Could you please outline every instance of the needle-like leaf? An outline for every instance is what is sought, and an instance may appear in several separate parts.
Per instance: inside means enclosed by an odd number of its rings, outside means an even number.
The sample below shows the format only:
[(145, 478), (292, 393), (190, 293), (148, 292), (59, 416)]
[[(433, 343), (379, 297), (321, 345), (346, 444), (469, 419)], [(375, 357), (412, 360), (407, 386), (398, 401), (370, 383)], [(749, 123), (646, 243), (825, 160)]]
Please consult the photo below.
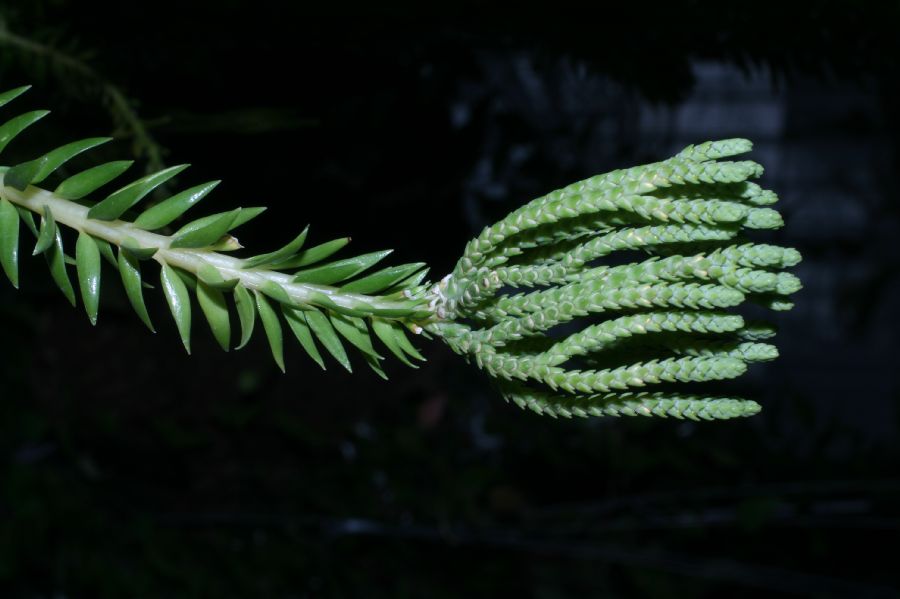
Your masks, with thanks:
[(5, 175), (4, 183), (16, 189), (25, 190), (28, 185), (40, 183), (61, 166), (77, 155), (90, 149), (108, 142), (113, 138), (89, 138), (62, 146), (38, 158), (11, 168)]
[(190, 165), (177, 165), (144, 177), (116, 191), (94, 206), (88, 212), (88, 218), (108, 221), (117, 219), (152, 191), (186, 169)]
[(110, 162), (93, 167), (68, 178), (58, 185), (53, 194), (69, 200), (79, 200), (120, 176), (134, 163), (129, 160)]
[(98, 311), (101, 274), (101, 259), (99, 247), (93, 238), (85, 232), (81, 232), (78, 236), (76, 243), (76, 265), (79, 284), (86, 312), (92, 324), (96, 326)]
[(138, 216), (134, 223), (136, 227), (152, 231), (165, 227), (176, 219), (201, 200), (218, 185), (221, 181), (213, 181), (190, 188), (181, 192), (148, 209)]
[(224, 295), (220, 290), (207, 284), (201, 280), (197, 283), (197, 300), (215, 338), (224, 351), (229, 351), (231, 331), (230, 318)]
[(264, 295), (256, 292), (255, 297), (257, 307), (270, 348), (271, 352), (276, 363), (284, 373), (285, 370), (283, 351), (283, 331), (276, 312)]
[(252, 336), (254, 328), (256, 312), (255, 303), (246, 288), (242, 286), (237, 286), (234, 290), (234, 299), (236, 310), (238, 314), (241, 328), (241, 337), (240, 342), (236, 349), (241, 349), (248, 343)]
[(171, 313), (174, 319), (183, 344), (188, 354), (190, 354), (191, 310), (189, 294), (187, 288), (179, 275), (174, 268), (166, 264), (161, 268), (161, 284)]
[(289, 259), (301, 249), (306, 239), (309, 228), (308, 225), (295, 239), (280, 249), (273, 252), (249, 258), (244, 262), (243, 267), (248, 269), (267, 265), (272, 266)]
[(341, 342), (328, 318), (323, 314), (317, 310), (310, 310), (305, 312), (307, 323), (315, 334), (319, 341), (325, 348), (348, 372), (353, 372), (345, 350)]
[(282, 311), (286, 321), (297, 339), (303, 348), (312, 359), (324, 370), (326, 366), (315, 344), (305, 315), (305, 311), (291, 307), (286, 305), (282, 305)]
[(18, 265), (19, 237), (19, 216), (14, 206), (7, 199), (0, 199), (0, 264), (8, 278), (15, 288), (19, 288)]
[(155, 333), (155, 329), (152, 324), (143, 297), (142, 277), (139, 262), (137, 258), (125, 251), (120, 250), (118, 256), (118, 266), (120, 275), (128, 298), (131, 305), (142, 321), (151, 331)]
[(52, 212), (48, 206), (44, 206), (37, 242), (32, 255), (37, 255), (45, 252), (53, 246), (57, 232), (56, 224)]
[(232, 226), (241, 209), (237, 208), (232, 211), (202, 218), (186, 225), (174, 234), (170, 247), (175, 248), (196, 248), (210, 246), (220, 239)]
[(43, 253), (48, 263), (52, 278), (73, 307), (76, 305), (76, 301), (75, 292), (68, 275), (66, 268), (66, 263), (61, 233), (58, 228), (54, 227), (55, 231), (50, 247), (46, 249)]
[(390, 249), (336, 261), (317, 267), (302, 271), (294, 276), (294, 283), (310, 283), (324, 285), (329, 285), (343, 281), (359, 274), (372, 266), (391, 253)]
[(26, 113), (9, 120), (0, 127), (0, 153), (4, 150), (8, 143), (28, 127), (49, 114), (49, 111), (43, 110), (39, 110)]

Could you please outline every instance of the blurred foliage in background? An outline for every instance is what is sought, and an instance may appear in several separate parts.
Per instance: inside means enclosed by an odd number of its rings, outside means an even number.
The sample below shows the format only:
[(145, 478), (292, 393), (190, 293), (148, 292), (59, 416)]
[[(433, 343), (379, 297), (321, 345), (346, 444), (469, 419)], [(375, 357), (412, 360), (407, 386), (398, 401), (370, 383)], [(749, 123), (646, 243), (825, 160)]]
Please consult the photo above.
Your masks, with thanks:
[(754, 419), (716, 423), (628, 420), (552, 421), (504, 404), (477, 373), (439, 345), (420, 342), (430, 362), (416, 372), (394, 365), (389, 384), (368, 373), (321, 372), (297, 350), (288, 353), (288, 375), (279, 375), (261, 339), (239, 353), (221, 354), (209, 335), (199, 334), (191, 358), (178, 351), (173, 326), (152, 337), (127, 308), (123, 292), (110, 284), (97, 328), (62, 300), (43, 268), (23, 265), (22, 292), (0, 285), (0, 597), (50, 597), (573, 596), (698, 597), (784, 595), (891, 597), (900, 593), (891, 547), (900, 527), (898, 323), (900, 207), (893, 182), (900, 146), (898, 3), (680, 3), (656, 7), (633, 3), (587, 19), (557, 3), (494, 13), (474, 3), (454, 3), (441, 20), (413, 17), (405, 4), (375, 13), (362, 4), (353, 16), (304, 10), (303, 3), (225, 0), (185, 3), (24, 0), (0, 6), (0, 79), (3, 89), (34, 83), (28, 102), (55, 110), (28, 142), (6, 150), (23, 160), (78, 136), (113, 134), (121, 140), (110, 155), (136, 155), (146, 167), (192, 161), (195, 180), (226, 178), (217, 202), (271, 206), (241, 239), (248, 248), (276, 247), (307, 222), (320, 240), (351, 233), (358, 250), (395, 246), (397, 262), (427, 260), (436, 278), (450, 270), (467, 239), (498, 217), (541, 193), (585, 176), (666, 156), (688, 143), (733, 135), (753, 138), (789, 224), (773, 238), (802, 250), (804, 291), (781, 321), (781, 359), (736, 384), (765, 407)]

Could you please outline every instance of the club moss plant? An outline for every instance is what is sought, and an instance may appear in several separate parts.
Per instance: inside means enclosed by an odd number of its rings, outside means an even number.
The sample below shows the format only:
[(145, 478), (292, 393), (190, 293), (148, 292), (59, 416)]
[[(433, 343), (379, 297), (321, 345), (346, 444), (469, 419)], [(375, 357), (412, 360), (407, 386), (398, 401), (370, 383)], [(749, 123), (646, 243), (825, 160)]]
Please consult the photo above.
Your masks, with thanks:
[[(190, 352), (193, 294), (202, 316), (222, 349), (245, 347), (259, 320), (277, 366), (284, 370), (284, 325), (314, 361), (325, 369), (328, 354), (350, 372), (349, 346), (380, 376), (384, 350), (410, 366), (422, 358), (409, 336), (437, 337), (492, 377), (502, 397), (524, 408), (554, 417), (640, 415), (712, 420), (755, 414), (760, 408), (756, 401), (712, 395), (686, 384), (738, 378), (751, 363), (775, 359), (774, 327), (746, 319), (735, 310), (748, 302), (774, 311), (791, 309), (790, 295), (801, 288), (797, 277), (783, 270), (801, 261), (797, 250), (746, 241), (744, 231), (781, 228), (782, 218), (772, 207), (778, 196), (750, 181), (763, 173), (756, 162), (724, 160), (751, 150), (749, 140), (731, 139), (690, 146), (668, 160), (591, 177), (532, 201), (483, 231), (467, 245), (453, 272), (432, 285), (422, 262), (371, 270), (389, 254), (387, 250), (334, 259), (348, 238), (307, 244), (308, 228), (281, 248), (247, 257), (231, 232), (263, 212), (264, 207), (239, 207), (184, 222), (183, 215), (206, 197), (219, 182), (200, 183), (150, 205), (150, 193), (186, 170), (186, 165), (170, 167), (118, 187), (131, 161), (106, 162), (63, 178), (58, 171), (68, 161), (110, 139), (91, 138), (64, 145), (35, 159), (0, 167), (0, 265), (16, 288), (22, 236), (34, 236), (33, 255), (43, 255), (53, 280), (74, 306), (79, 294), (91, 323), (97, 323), (103, 260), (116, 270), (135, 313), (152, 332), (155, 328), (144, 301), (145, 276), (157, 266), (160, 286), (186, 351)], [(33, 110), (0, 125), (0, 153), (10, 141), (48, 113)], [(0, 94), (0, 108), (28, 90), (25, 86)], [(74, 258), (65, 253), (74, 238)], [(231, 331), (234, 312), (240, 333)]]

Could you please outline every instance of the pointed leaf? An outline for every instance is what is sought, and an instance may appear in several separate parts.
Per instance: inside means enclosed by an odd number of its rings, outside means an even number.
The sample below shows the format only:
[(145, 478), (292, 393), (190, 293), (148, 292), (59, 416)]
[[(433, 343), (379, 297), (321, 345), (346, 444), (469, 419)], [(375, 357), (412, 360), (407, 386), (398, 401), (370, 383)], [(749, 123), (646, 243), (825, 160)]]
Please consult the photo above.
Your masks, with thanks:
[(308, 249), (301, 252), (295, 257), (284, 261), (278, 264), (278, 269), (283, 270), (302, 267), (316, 263), (334, 254), (350, 242), (350, 237), (345, 237), (326, 242)]
[(81, 172), (66, 179), (53, 192), (64, 199), (73, 200), (81, 199), (123, 174), (134, 162), (129, 160), (124, 160), (105, 163)]
[(181, 278), (172, 266), (164, 264), (161, 270), (161, 284), (170, 310), (172, 314), (184, 346), (188, 354), (190, 353), (191, 306), (188, 290)]
[(347, 292), (366, 294), (370, 294), (377, 293), (394, 285), (398, 282), (408, 277), (418, 270), (424, 267), (425, 263), (412, 263), (402, 265), (389, 267), (342, 286), (341, 290)]
[(151, 321), (144, 301), (143, 294), (142, 278), (138, 259), (131, 255), (126, 251), (120, 250), (118, 256), (118, 262), (119, 272), (122, 279), (125, 290), (130, 303), (137, 314), (142, 321), (152, 332), (156, 332)]
[(24, 191), (28, 185), (40, 183), (61, 166), (80, 153), (108, 142), (113, 138), (91, 138), (74, 142), (55, 149), (36, 159), (13, 167), (5, 174), (4, 183), (16, 189)]
[(22, 94), (29, 90), (31, 87), (30, 85), (26, 85), (4, 92), (0, 96), (0, 107), (2, 107)]
[(396, 339), (394, 328), (389, 322), (379, 319), (373, 319), (371, 323), (372, 328), (376, 335), (381, 341), (400, 361), (409, 366), (415, 368), (419, 367), (412, 363), (400, 347)]
[(275, 265), (291, 257), (299, 251), (303, 245), (307, 236), (309, 227), (307, 226), (295, 239), (280, 249), (270, 253), (264, 254), (250, 258), (244, 261), (243, 268), (247, 269), (259, 267), (265, 265)]
[(255, 295), (257, 308), (268, 340), (273, 357), (276, 363), (284, 373), (285, 367), (283, 353), (283, 331), (276, 312), (266, 298), (262, 293), (256, 292)]
[(420, 285), (427, 275), (429, 270), (427, 267), (421, 271), (398, 283), (387, 289), (382, 291), (382, 295), (389, 295), (400, 292), (406, 289), (412, 289)]
[(319, 341), (325, 348), (348, 372), (353, 372), (350, 363), (342, 344), (331, 323), (326, 316), (317, 310), (305, 311), (307, 322)]
[(111, 194), (94, 206), (88, 212), (88, 218), (100, 220), (114, 220), (118, 218), (156, 188), (186, 169), (190, 165), (178, 165), (160, 171), (137, 180)]
[(388, 376), (381, 367), (378, 359), (368, 354), (363, 353), (363, 357), (370, 368), (381, 378), (385, 380), (389, 380)]
[(353, 345), (365, 353), (377, 359), (384, 359), (375, 350), (372, 344), (365, 321), (358, 317), (337, 314), (331, 316), (331, 322), (336, 330)]
[(395, 322), (391, 325), (393, 325), (395, 339), (399, 347), (410, 356), (421, 361), (427, 361), (416, 348), (412, 344), (408, 339), (403, 329), (403, 326)]
[(0, 152), (2, 152), (8, 144), (14, 138), (25, 129), (47, 115), (49, 111), (43, 110), (39, 110), (26, 113), (9, 120), (0, 127)]
[(96, 326), (99, 303), (99, 297), (101, 274), (101, 260), (99, 248), (94, 240), (89, 234), (82, 232), (78, 235), (76, 243), (76, 270), (82, 297), (87, 314), (92, 324)]
[(5, 199), (0, 199), (0, 265), (15, 288), (19, 288), (18, 265), (19, 237), (19, 215), (12, 203)]
[(202, 218), (187, 224), (174, 234), (170, 247), (175, 248), (198, 248), (212, 245), (222, 237), (231, 227), (241, 208), (237, 208), (229, 212), (217, 214)]
[(311, 268), (296, 274), (293, 280), (297, 283), (307, 283), (329, 285), (339, 282), (354, 276), (369, 268), (388, 255), (393, 250), (384, 250), (336, 261), (317, 267)]
[(239, 279), (235, 278), (233, 279), (225, 280), (220, 272), (216, 268), (209, 264), (203, 264), (197, 271), (198, 278), (208, 286), (224, 291), (228, 291), (233, 290), (235, 286), (239, 283)]
[(237, 216), (231, 226), (229, 230), (235, 229), (239, 227), (262, 214), (268, 208), (264, 207), (250, 207), (246, 208), (243, 208)]
[(241, 327), (241, 340), (236, 349), (241, 349), (248, 343), (252, 335), (254, 327), (256, 311), (255, 304), (246, 288), (239, 285), (234, 289), (234, 300)]
[(109, 263), (116, 268), (118, 267), (117, 260), (110, 244), (110, 243), (105, 240), (95, 237), (94, 240), (97, 244), (101, 255)]
[(53, 246), (57, 232), (57, 227), (51, 210), (45, 205), (43, 211), (37, 242), (32, 255), (37, 255), (46, 252), (49, 248)]
[(38, 237), (38, 230), (35, 224), (34, 217), (33, 213), (27, 209), (20, 206), (15, 206), (16, 209), (21, 219), (36, 238)]
[(196, 186), (181, 192), (144, 211), (133, 223), (136, 227), (152, 231), (164, 227), (172, 222), (201, 200), (221, 182), (217, 180)]
[(75, 292), (67, 273), (65, 257), (61, 233), (58, 228), (54, 227), (55, 231), (52, 245), (47, 250), (43, 252), (50, 268), (52, 278), (68, 300), (72, 306), (76, 306), (76, 301)]
[(312, 359), (324, 370), (325, 364), (316, 346), (306, 319), (304, 311), (287, 305), (282, 304), (282, 312), (289, 326), (303, 348)]
[(197, 284), (197, 298), (201, 309), (209, 324), (215, 338), (224, 351), (229, 351), (231, 330), (228, 308), (223, 293), (219, 290), (201, 281)]

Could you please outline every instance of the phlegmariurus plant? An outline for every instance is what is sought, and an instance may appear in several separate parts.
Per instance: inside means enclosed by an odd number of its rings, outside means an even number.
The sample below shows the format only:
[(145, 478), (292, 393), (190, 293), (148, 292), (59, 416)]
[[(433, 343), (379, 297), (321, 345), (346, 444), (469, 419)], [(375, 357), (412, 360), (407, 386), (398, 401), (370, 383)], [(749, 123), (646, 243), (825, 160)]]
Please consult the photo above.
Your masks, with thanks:
[[(749, 364), (776, 358), (772, 326), (746, 320), (733, 309), (748, 301), (776, 311), (793, 307), (788, 296), (801, 288), (797, 277), (782, 270), (800, 262), (797, 250), (745, 241), (743, 231), (782, 227), (775, 194), (750, 181), (763, 173), (753, 161), (722, 160), (751, 150), (749, 140), (731, 139), (690, 146), (667, 160), (592, 177), (546, 195), (519, 208), (469, 242), (452, 273), (431, 285), (422, 262), (369, 271), (390, 253), (386, 250), (333, 260), (348, 238), (307, 245), (308, 228), (280, 249), (248, 257), (231, 255), (242, 247), (230, 232), (262, 213), (263, 207), (235, 208), (171, 226), (215, 187), (217, 181), (195, 185), (151, 206), (139, 207), (153, 190), (186, 170), (186, 165), (167, 168), (108, 192), (94, 193), (123, 177), (130, 161), (100, 163), (49, 186), (45, 184), (68, 160), (109, 140), (95, 137), (64, 145), (37, 158), (0, 169), (0, 261), (8, 278), (17, 287), (21, 225), (36, 238), (33, 255), (43, 254), (55, 282), (73, 306), (77, 300), (69, 269), (73, 265), (84, 308), (92, 323), (97, 321), (103, 258), (117, 271), (131, 304), (141, 321), (154, 330), (143, 296), (149, 263), (158, 263), (161, 288), (185, 348), (190, 351), (193, 295), (217, 342), (226, 350), (233, 346), (232, 310), (240, 325), (236, 348), (245, 347), (259, 319), (277, 365), (283, 369), (284, 323), (310, 357), (324, 369), (324, 352), (350, 371), (346, 342), (380, 375), (384, 349), (408, 365), (423, 359), (406, 334), (438, 337), (493, 378), (502, 396), (520, 406), (552, 417), (640, 415), (713, 420), (755, 414), (761, 407), (752, 400), (678, 391), (690, 383), (728, 379), (744, 374)], [(15, 137), (48, 113), (34, 110), (0, 125), (0, 152)], [(1, 107), (27, 90), (20, 87), (0, 95)], [(75, 233), (74, 259), (65, 254), (67, 232)], [(612, 259), (638, 251), (649, 255), (630, 263)]]

